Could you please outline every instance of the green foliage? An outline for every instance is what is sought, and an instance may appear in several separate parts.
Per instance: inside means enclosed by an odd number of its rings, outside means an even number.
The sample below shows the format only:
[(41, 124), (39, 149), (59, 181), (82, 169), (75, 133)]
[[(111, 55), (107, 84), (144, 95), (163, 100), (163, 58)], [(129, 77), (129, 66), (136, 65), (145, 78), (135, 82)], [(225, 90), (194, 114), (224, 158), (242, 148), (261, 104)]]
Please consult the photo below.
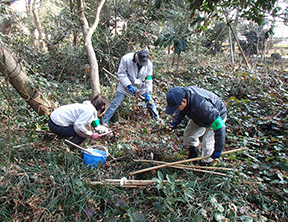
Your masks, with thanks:
[[(214, 92), (223, 98), (228, 109), (226, 150), (247, 146), (249, 151), (221, 157), (216, 166), (234, 168), (235, 171), (222, 172), (232, 177), (163, 168), (159, 171), (136, 175), (135, 179), (152, 179), (157, 183), (149, 188), (120, 188), (103, 185), (91, 186), (90, 181), (101, 181), (105, 179), (119, 179), (136, 170), (154, 166), (150, 163), (134, 162), (133, 159), (150, 159), (152, 152), (155, 159), (167, 162), (182, 160), (188, 154), (182, 149), (183, 129), (179, 129), (175, 132), (169, 132), (152, 122), (144, 108), (136, 109), (138, 102), (133, 98), (126, 101), (113, 125), (117, 140), (105, 138), (95, 144), (107, 146), (110, 154), (120, 160), (114, 161), (110, 156), (100, 169), (88, 169), (83, 163), (81, 152), (70, 153), (66, 151), (66, 146), (61, 138), (47, 134), (47, 117), (38, 117), (17, 94), (11, 87), (10, 91), (13, 102), (11, 120), (13, 128), (11, 158), (11, 165), (7, 165), (7, 124), (1, 130), (1, 177), (0, 184), (1, 202), (0, 215), (1, 221), (8, 221), (12, 218), (20, 220), (24, 218), (32, 220), (62, 221), (73, 220), (85, 221), (94, 220), (147, 221), (188, 221), (259, 220), (287, 220), (288, 216), (286, 212), (288, 196), (287, 185), (287, 137), (288, 129), (287, 99), (285, 95), (287, 91), (287, 73), (282, 70), (272, 69), (268, 67), (251, 71), (242, 67), (232, 70), (230, 66), (190, 67), (188, 73), (171, 76), (162, 74), (155, 76), (155, 96), (162, 118), (168, 125), (172, 119), (164, 114), (165, 104), (165, 92), (175, 85), (186, 85), (195, 84)], [(81, 81), (64, 81), (61, 85), (52, 80), (48, 82), (40, 75), (31, 76), (37, 87), (46, 89), (48, 95), (55, 95), (54, 99), (63, 104), (82, 101), (90, 95)], [(7, 123), (7, 98), (1, 99), (2, 123)], [(103, 93), (111, 99), (113, 95), (110, 86), (102, 86)], [(89, 147), (94, 141), (87, 140), (80, 146)], [(57, 96), (51, 92), (57, 91)], [(183, 128), (187, 120), (182, 123)], [(1, 90), (6, 90), (3, 85)]]
[(220, 23), (216, 23), (214, 27), (209, 29), (205, 30), (205, 37), (202, 42), (203, 47), (207, 48), (208, 51), (209, 49), (209, 53), (213, 55), (216, 55), (216, 53), (221, 51), (223, 42), (228, 39), (228, 32), (223, 31), (223, 29), (228, 29), (227, 24), (222, 22), (218, 22)]
[[(288, 178), (287, 145), (288, 128), (287, 97), (287, 71), (269, 66), (263, 65), (251, 70), (241, 66), (232, 67), (219, 56), (212, 61), (207, 57), (203, 57), (203, 42), (220, 44), (226, 37), (221, 35), (216, 42), (223, 25), (219, 24), (203, 33), (197, 33), (194, 29), (204, 30), (209, 26), (205, 16), (196, 13), (195, 19), (185, 24), (186, 20), (197, 1), (190, 1), (191, 7), (187, 12), (183, 1), (158, 1), (153, 2), (145, 1), (107, 1), (104, 6), (100, 24), (92, 40), (99, 64), (99, 70), (104, 67), (113, 71), (117, 70), (121, 56), (128, 52), (147, 46), (151, 52), (154, 70), (154, 90), (152, 94), (165, 125), (160, 126), (150, 119), (147, 111), (134, 96), (122, 103), (111, 122), (115, 137), (109, 139), (104, 137), (99, 141), (86, 140), (81, 146), (102, 145), (108, 147), (110, 155), (104, 165), (99, 169), (89, 169), (84, 165), (81, 151), (68, 152), (62, 138), (52, 135), (47, 128), (48, 116), (38, 117), (9, 84), (8, 91), (5, 78), (0, 81), (1, 92), (0, 139), (1, 152), (0, 159), (0, 221), (180, 221), (287, 221), (288, 195), (287, 184)], [(171, 162), (185, 159), (187, 154), (183, 147), (183, 130), (189, 119), (183, 120), (180, 128), (172, 132), (166, 130), (166, 126), (172, 121), (172, 117), (165, 114), (165, 95), (168, 90), (175, 86), (197, 85), (218, 94), (225, 102), (228, 109), (226, 150), (242, 147), (249, 147), (246, 151), (221, 157), (215, 166), (235, 169), (231, 171), (223, 171), (228, 176), (168, 168), (139, 174), (133, 179), (154, 180), (155, 185), (131, 189), (111, 186), (109, 184), (92, 186), (89, 182), (128, 177), (130, 172), (153, 166), (151, 162), (136, 162), (135, 159), (150, 160), (152, 156), (159, 161)], [(57, 13), (47, 13), (43, 4), (50, 1), (41, 1), (43, 27), (46, 33), (50, 35), (48, 53), (40, 52), (31, 46), (32, 38), (21, 30), (20, 26), (13, 27), (13, 37), (8, 38), (13, 49), (18, 52), (17, 58), (26, 62), (23, 66), (33, 83), (34, 87), (42, 91), (57, 106), (89, 99), (91, 92), (89, 88), (89, 66), (82, 41), (76, 47), (71, 45), (70, 34), (73, 26), (77, 31), (78, 23), (72, 21), (66, 3), (55, 1), (55, 6), (65, 6), (62, 11), (52, 7)], [(240, 8), (241, 16), (247, 16), (253, 21), (257, 15), (262, 20), (260, 9), (273, 10), (274, 0), (265, 5), (266, 1), (222, 1), (223, 7), (229, 10)], [(170, 63), (172, 59), (160, 49), (150, 45), (156, 40), (155, 45), (165, 48), (174, 46), (175, 52), (182, 56), (182, 68), (186, 70), (177, 74), (165, 68), (164, 58)], [(101, 92), (111, 101), (118, 83), (100, 71)], [(199, 10), (209, 13), (212, 11), (220, 17), (217, 5), (221, 1), (204, 1)], [(87, 1), (87, 15), (94, 15), (97, 4), (93, 1)], [(115, 32), (115, 20), (125, 22), (125, 28)], [(20, 21), (32, 23), (28, 17)], [(89, 23), (93, 22), (93, 16), (88, 16)], [(198, 24), (204, 22), (203, 29)], [(31, 23), (31, 31), (35, 28)], [(9, 138), (9, 130), (13, 134)]]
[(250, 55), (249, 56), (254, 54), (259, 55), (264, 53), (265, 46), (266, 40), (265, 36), (265, 32), (263, 28), (263, 26), (258, 27), (250, 23), (247, 27), (247, 24), (240, 28), (243, 30), (242, 32), (246, 39), (244, 40), (239, 40), (241, 46), (246, 55)]

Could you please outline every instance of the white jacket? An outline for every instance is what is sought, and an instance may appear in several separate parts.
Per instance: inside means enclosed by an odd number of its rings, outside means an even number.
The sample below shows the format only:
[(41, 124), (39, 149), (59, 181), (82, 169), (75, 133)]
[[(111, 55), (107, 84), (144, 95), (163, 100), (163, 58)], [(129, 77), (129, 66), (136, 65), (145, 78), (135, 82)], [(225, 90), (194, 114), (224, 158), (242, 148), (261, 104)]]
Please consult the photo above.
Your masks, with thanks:
[(80, 136), (84, 138), (86, 138), (91, 137), (92, 133), (93, 132), (85, 128), (90, 125), (92, 121), (97, 119), (97, 111), (96, 109), (91, 102), (92, 101), (85, 101), (82, 103), (77, 103), (65, 105), (61, 106), (52, 112), (50, 116), (51, 119), (56, 125), (61, 126), (66, 126), (73, 125), (74, 127), (75, 132)]
[[(146, 93), (152, 93), (152, 85), (153, 81), (152, 78), (149, 80), (145, 79), (149, 76), (153, 77), (152, 76), (153, 66), (152, 68), (152, 63), (149, 59), (148, 61), (148, 65), (141, 68), (139, 74), (138, 73), (138, 67), (136, 62), (133, 62), (134, 54), (136, 53), (128, 53), (121, 58), (121, 61), (118, 70), (118, 75), (120, 82), (118, 86), (117, 91), (129, 97), (133, 94), (127, 89), (128, 85), (132, 84), (135, 89), (135, 93), (139, 95), (142, 95)], [(140, 80), (140, 84), (135, 84), (135, 80), (138, 78)]]

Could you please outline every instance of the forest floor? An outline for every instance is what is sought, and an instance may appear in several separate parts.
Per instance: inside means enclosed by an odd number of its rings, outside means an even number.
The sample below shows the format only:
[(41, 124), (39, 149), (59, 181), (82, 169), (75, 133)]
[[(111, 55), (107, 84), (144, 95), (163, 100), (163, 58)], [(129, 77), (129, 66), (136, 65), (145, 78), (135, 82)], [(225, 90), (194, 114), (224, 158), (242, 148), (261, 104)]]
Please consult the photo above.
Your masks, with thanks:
[[(269, 67), (261, 67), (256, 70), (250, 71), (242, 67), (235, 70), (228, 66), (210, 66), (193, 68), (182, 74), (157, 73), (154, 78), (154, 91), (152, 95), (156, 103), (164, 124), (158, 124), (150, 118), (147, 111), (138, 98), (132, 97), (123, 102), (112, 119), (110, 126), (114, 133), (113, 137), (104, 137), (97, 141), (88, 139), (80, 146), (84, 148), (95, 147), (108, 149), (109, 155), (104, 165), (97, 169), (87, 167), (83, 161), (83, 154), (81, 150), (69, 151), (63, 139), (51, 134), (47, 127), (47, 117), (40, 117), (34, 114), (10, 88), (10, 93), (14, 104), (9, 111), (6, 98), (2, 98), (0, 107), (3, 111), (1, 118), (1, 152), (0, 191), (1, 195), (0, 220), (5, 221), (288, 221), (288, 159), (287, 154), (288, 114), (287, 99), (288, 75), (286, 71)], [(173, 162), (187, 159), (187, 150), (183, 149), (183, 132), (188, 119), (184, 119), (176, 131), (170, 131), (165, 127), (171, 123), (172, 117), (165, 114), (165, 94), (171, 88), (179, 85), (197, 85), (218, 94), (224, 101), (228, 111), (225, 151), (247, 147), (245, 151), (224, 155), (218, 160), (213, 162), (213, 169), (186, 168), (180, 169), (165, 167), (133, 175), (131, 173), (150, 167), (159, 166), (155, 161)], [(57, 86), (57, 95), (51, 94), (61, 105), (73, 102), (80, 102), (88, 98), (90, 91), (85, 91), (81, 83), (67, 80)], [(106, 179), (126, 180), (154, 180), (154, 184), (142, 184), (132, 188), (121, 187), (119, 182), (116, 186), (108, 183)], [(116, 83), (102, 85), (102, 93), (111, 100), (115, 92)], [(10, 123), (6, 117), (10, 114)], [(90, 182), (102, 182), (96, 185)]]

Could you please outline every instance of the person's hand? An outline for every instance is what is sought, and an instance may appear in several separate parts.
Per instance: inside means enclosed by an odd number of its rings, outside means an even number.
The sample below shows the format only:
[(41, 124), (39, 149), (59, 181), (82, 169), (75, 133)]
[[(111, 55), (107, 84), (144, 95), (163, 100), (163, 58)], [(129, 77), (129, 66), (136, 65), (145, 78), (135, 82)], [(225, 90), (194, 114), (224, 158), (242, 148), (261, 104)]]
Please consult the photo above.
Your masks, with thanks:
[(214, 159), (219, 158), (221, 155), (222, 151), (218, 151), (214, 150), (214, 152), (213, 152), (211, 157)]
[(109, 129), (109, 128), (103, 125), (100, 125), (96, 127), (95, 130), (99, 133), (101, 134), (106, 133), (112, 130)]
[(134, 86), (133, 88), (132, 84), (131, 84), (127, 86), (128, 90), (132, 93), (136, 92), (135, 91)]
[(146, 93), (145, 95), (145, 99), (148, 103), (151, 99), (150, 94), (148, 93)]
[(91, 138), (95, 140), (96, 140), (100, 139), (100, 135), (97, 133), (92, 133)]

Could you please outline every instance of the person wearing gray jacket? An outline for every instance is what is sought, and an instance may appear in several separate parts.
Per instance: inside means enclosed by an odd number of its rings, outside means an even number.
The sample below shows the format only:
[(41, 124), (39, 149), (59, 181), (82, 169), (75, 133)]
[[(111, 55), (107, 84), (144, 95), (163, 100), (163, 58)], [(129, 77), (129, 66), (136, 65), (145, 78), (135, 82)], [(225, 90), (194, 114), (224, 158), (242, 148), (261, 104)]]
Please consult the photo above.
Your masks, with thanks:
[(150, 55), (146, 48), (136, 52), (129, 53), (123, 56), (119, 65), (117, 74), (119, 78), (120, 83), (118, 84), (117, 91), (104, 116), (102, 120), (102, 125), (108, 125), (110, 119), (114, 114), (117, 109), (126, 97), (131, 97), (133, 94), (138, 96), (144, 101), (145, 101), (150, 114), (153, 119), (158, 119), (159, 115), (154, 102), (151, 96), (152, 90), (152, 86), (153, 82), (152, 77), (153, 68), (152, 63), (149, 59)]
[(225, 123), (227, 116), (227, 110), (221, 99), (215, 94), (204, 89), (193, 86), (189, 86), (185, 87), (175, 87), (169, 90), (166, 95), (167, 103), (165, 112), (171, 115), (176, 112), (176, 113), (170, 126), (175, 130), (177, 126), (187, 115), (190, 119), (184, 131), (184, 147), (188, 148), (189, 152), (188, 159), (199, 157), (199, 137), (203, 136), (202, 147), (202, 157), (211, 156), (210, 158), (201, 160), (200, 165), (207, 166), (211, 165), (212, 160), (220, 157), (225, 145)]

